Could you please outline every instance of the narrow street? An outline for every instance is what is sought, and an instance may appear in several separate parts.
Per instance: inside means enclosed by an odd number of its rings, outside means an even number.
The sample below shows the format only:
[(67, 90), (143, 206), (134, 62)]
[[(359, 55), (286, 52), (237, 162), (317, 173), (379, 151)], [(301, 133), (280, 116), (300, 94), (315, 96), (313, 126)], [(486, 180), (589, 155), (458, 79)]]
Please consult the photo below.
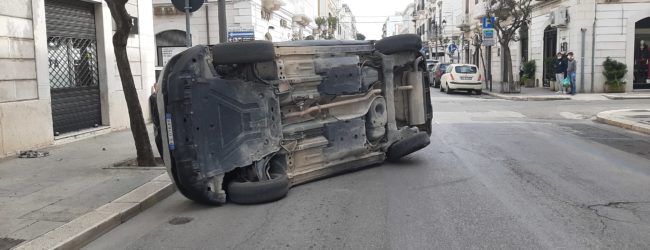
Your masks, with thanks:
[(650, 247), (650, 137), (592, 121), (596, 113), (604, 110), (648, 107), (648, 100), (516, 102), (459, 93), (448, 95), (432, 88), (434, 127), (430, 146), (407, 157), (400, 163), (388, 163), (294, 187), (286, 198), (269, 204), (246, 206), (228, 204), (222, 207), (210, 207), (197, 204), (176, 193), (88, 245), (84, 249), (478, 249), (646, 249)]

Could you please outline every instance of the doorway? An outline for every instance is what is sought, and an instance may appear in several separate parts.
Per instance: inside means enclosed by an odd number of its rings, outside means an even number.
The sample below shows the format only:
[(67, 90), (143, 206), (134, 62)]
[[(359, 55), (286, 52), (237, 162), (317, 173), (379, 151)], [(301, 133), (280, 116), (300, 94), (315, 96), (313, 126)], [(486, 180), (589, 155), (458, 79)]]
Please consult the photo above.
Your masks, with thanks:
[(633, 85), (633, 89), (650, 89), (650, 17), (647, 17), (636, 22), (635, 26), (634, 49)]
[(544, 52), (543, 53), (543, 87), (550, 87), (550, 81), (554, 79), (554, 64), (553, 64), (557, 50), (557, 28), (551, 27), (552, 26), (547, 26), (544, 31), (544, 35), (543, 42), (544, 40), (543, 48)]
[(52, 0), (45, 3), (48, 57), (48, 65), (53, 122), (53, 131), (55, 136), (65, 133), (95, 127), (101, 125), (101, 108), (97, 53), (97, 43), (95, 27), (94, 4), (79, 1), (65, 0)]

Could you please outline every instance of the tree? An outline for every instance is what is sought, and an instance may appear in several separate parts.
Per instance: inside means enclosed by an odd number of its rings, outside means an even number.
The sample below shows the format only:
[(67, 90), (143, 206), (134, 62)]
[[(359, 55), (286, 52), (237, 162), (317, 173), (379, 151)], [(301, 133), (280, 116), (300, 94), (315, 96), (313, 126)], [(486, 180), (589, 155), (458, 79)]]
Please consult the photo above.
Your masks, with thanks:
[(327, 39), (333, 39), (334, 37), (335, 31), (337, 30), (338, 26), (338, 18), (336, 17), (331, 16), (327, 18), (327, 23), (329, 28), (328, 31), (328, 35)]
[(324, 17), (320, 17), (316, 17), (315, 20), (314, 20), (317, 26), (318, 34), (321, 38), (325, 38), (326, 34), (325, 28), (327, 23), (327, 19)]
[(365, 35), (364, 35), (361, 33), (357, 33), (356, 36), (356, 40), (364, 40), (366, 39)]
[(116, 62), (126, 101), (130, 120), (130, 125), (136, 148), (138, 166), (154, 166), (155, 164), (153, 153), (139, 100), (138, 94), (135, 86), (131, 69), (128, 59), (126, 47), (132, 25), (131, 21), (131, 17), (127, 11), (125, 6), (128, 0), (105, 0), (116, 25), (116, 30), (113, 36), (113, 43)]
[(496, 32), (498, 41), (501, 46), (502, 58), (502, 79), (507, 80), (508, 83), (513, 83), (514, 79), (512, 65), (512, 61), (509, 43), (513, 41), (518, 41), (517, 35), (518, 31), (524, 24), (529, 22), (532, 10), (532, 5), (533, 0), (489, 0), (486, 10), (486, 16), (489, 18), (494, 17), (496, 20), (494, 24), (494, 28)]

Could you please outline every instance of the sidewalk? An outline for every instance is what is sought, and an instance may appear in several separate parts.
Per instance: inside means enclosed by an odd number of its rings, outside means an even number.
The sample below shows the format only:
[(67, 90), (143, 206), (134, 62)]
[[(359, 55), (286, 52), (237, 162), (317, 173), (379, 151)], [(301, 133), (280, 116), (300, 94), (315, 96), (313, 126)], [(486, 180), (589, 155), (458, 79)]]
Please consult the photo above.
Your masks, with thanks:
[(501, 99), (519, 101), (541, 101), (564, 100), (594, 101), (603, 100), (614, 100), (637, 99), (650, 99), (650, 92), (617, 93), (578, 93), (575, 95), (560, 94), (552, 91), (547, 88), (529, 88), (521, 87), (521, 93), (499, 93), (498, 87), (491, 92), (489, 91), (484, 91), (485, 94)]
[(113, 168), (114, 164), (135, 157), (135, 149), (130, 130), (125, 130), (62, 145), (41, 149), (49, 152), (49, 156), (41, 158), (9, 158), (0, 160), (0, 249), (7, 249), (20, 244), (19, 248), (30, 249), (59, 248), (77, 248), (141, 211), (155, 199), (162, 199), (173, 192), (173, 186), (162, 167), (153, 167), (146, 170)]
[(607, 111), (601, 112), (597, 114), (596, 119), (601, 122), (608, 124), (643, 133), (650, 134), (650, 109), (624, 109), (622, 110), (617, 110)]

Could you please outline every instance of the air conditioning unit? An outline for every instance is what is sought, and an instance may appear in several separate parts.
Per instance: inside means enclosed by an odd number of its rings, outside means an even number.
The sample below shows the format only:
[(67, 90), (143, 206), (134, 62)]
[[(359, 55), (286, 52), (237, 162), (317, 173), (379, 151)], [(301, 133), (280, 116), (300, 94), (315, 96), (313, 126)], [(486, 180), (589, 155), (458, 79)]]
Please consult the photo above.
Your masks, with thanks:
[(567, 23), (568, 23), (567, 14), (567, 8), (563, 7), (561, 7), (556, 9), (551, 13), (550, 22), (550, 26), (553, 27), (562, 27), (560, 28), (566, 27)]

